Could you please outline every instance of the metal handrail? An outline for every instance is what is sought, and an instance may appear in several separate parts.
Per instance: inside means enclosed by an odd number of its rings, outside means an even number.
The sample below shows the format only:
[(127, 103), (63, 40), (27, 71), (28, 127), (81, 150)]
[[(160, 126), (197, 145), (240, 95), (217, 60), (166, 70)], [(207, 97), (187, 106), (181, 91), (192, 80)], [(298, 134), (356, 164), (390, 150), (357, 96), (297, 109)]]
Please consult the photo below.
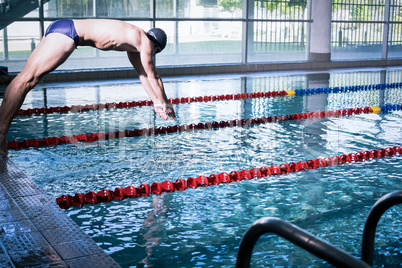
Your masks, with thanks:
[(264, 217), (254, 222), (243, 237), (239, 248), (236, 266), (237, 268), (250, 267), (250, 264), (252, 252), (254, 246), (259, 237), (265, 233), (274, 233), (281, 236), (298, 246), (338, 267), (352, 267), (356, 268), (361, 267), (370, 267), (369, 265), (361, 260), (356, 258), (342, 250), (318, 238), (304, 230), (292, 224), (275, 217)]
[(375, 237), (376, 227), (381, 217), (386, 210), (395, 205), (402, 203), (402, 191), (396, 191), (385, 195), (376, 202), (371, 209), (367, 218), (366, 221), (363, 232), (362, 245), (362, 254), (361, 259), (370, 265), (372, 265), (373, 261), (374, 243)]

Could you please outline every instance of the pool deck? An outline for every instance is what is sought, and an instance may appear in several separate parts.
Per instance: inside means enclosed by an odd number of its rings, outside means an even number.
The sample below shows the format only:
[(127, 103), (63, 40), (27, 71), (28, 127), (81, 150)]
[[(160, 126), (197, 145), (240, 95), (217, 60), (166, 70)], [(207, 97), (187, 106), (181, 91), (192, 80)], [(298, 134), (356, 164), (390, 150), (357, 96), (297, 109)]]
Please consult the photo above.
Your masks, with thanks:
[(73, 221), (58, 207), (54, 200), (49, 197), (8, 158), (0, 156), (0, 267), (100, 267), (121, 267), (107, 254)]

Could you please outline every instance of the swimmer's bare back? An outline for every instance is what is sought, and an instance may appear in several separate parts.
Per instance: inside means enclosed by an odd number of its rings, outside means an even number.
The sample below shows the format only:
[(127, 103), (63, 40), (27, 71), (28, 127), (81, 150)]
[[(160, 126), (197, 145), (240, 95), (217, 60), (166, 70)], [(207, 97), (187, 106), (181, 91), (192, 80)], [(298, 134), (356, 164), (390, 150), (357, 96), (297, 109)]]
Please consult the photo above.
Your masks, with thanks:
[(141, 44), (149, 41), (144, 31), (140, 28), (136, 26), (119, 20), (97, 19), (86, 19), (84, 20), (73, 20), (79, 39), (79, 46), (90, 46), (95, 47), (101, 50), (110, 50), (134, 52), (140, 52)]

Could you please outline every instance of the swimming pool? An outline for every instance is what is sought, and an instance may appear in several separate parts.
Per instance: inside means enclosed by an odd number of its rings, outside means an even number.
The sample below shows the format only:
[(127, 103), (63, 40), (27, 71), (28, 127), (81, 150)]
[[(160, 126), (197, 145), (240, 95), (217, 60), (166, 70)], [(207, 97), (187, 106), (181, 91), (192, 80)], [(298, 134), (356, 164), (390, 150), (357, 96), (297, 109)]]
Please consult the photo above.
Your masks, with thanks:
[[(261, 217), (276, 216), (293, 223), (356, 256), (360, 256), (360, 244), (364, 222), (369, 210), (376, 200), (386, 193), (402, 188), (400, 173), (402, 162), (401, 157), (388, 157), (379, 159), (259, 179), (248, 180), (163, 194), (72, 208), (65, 211), (77, 224), (123, 267), (234, 267), (241, 238), (252, 223)], [(15, 150), (10, 150), (10, 158), (19, 166), (51, 197), (91, 191), (159, 182), (272, 165), (400, 145), (401, 137), (401, 110), (387, 113), (277, 122), (252, 126), (209, 129), (92, 142)], [(14, 140), (126, 130), (230, 120), (379, 105), (402, 103), (401, 88), (391, 88), (384, 90), (365, 90), (345, 93), (307, 94), (302, 96), (188, 103), (176, 105), (177, 121), (164, 121), (154, 116), (150, 106), (120, 109), (107, 109), (77, 113), (53, 114), (17, 117), (13, 122), (8, 139)], [(167, 95), (172, 98), (273, 91), (394, 83), (402, 81), (402, 69), (392, 68), (385, 70), (339, 70), (326, 73), (303, 72), (170, 78), (165, 80)], [(145, 100), (147, 96), (137, 80), (41, 85), (29, 94), (23, 108), (65, 106)], [(276, 236), (264, 235), (256, 244), (252, 260), (255, 267), (272, 266), (325, 266), (324, 262)], [(400, 216), (401, 206), (389, 210), (381, 219), (377, 234), (374, 264), (378, 267), (402, 263), (402, 220)]]

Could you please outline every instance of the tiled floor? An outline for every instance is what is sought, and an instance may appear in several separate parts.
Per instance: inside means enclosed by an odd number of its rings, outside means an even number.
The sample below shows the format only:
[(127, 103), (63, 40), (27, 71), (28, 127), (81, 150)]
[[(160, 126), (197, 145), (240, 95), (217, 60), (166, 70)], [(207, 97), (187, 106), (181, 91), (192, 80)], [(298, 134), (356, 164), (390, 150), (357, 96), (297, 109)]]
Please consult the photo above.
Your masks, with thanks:
[(9, 159), (0, 156), (0, 267), (108, 267), (120, 267), (117, 263), (111, 258), (64, 213), (48, 196)]

